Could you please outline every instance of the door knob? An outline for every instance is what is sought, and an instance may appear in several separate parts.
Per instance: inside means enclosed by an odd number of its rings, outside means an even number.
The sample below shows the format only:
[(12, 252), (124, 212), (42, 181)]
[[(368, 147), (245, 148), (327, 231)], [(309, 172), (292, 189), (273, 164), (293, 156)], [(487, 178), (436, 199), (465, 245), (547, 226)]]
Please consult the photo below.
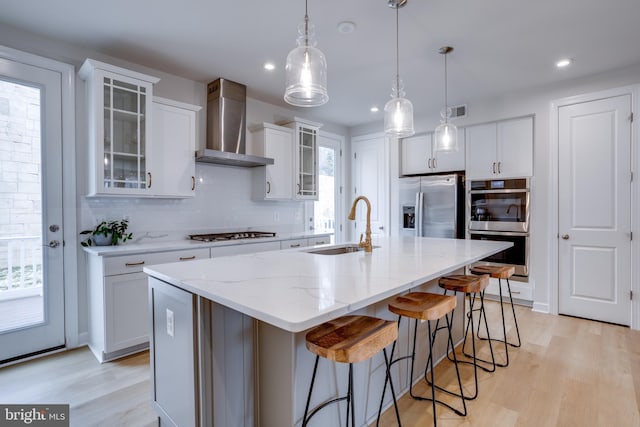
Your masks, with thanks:
[(569, 240), (570, 236), (568, 234), (564, 234), (563, 236), (562, 234), (562, 239), (565, 240)]
[(52, 232), (57, 232), (59, 230), (59, 226), (56, 224), (54, 224), (49, 226), (49, 230)]
[(384, 230), (384, 226), (380, 226), (379, 229), (380, 230)]
[(60, 242), (56, 240), (53, 240), (49, 242), (49, 247), (54, 248), (58, 247), (60, 244)]

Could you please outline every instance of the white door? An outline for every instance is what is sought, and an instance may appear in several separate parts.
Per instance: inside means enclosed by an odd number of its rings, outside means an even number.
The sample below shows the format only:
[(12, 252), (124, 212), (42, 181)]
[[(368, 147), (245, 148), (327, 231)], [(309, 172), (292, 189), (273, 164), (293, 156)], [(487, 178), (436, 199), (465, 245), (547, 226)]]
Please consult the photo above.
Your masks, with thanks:
[(630, 240), (631, 220), (630, 206), (631, 190), (631, 125), (630, 121), (631, 105), (631, 95), (626, 95), (559, 107), (559, 278), (559, 313), (626, 325), (630, 325), (631, 311), (630, 295), (631, 283), (631, 244)]
[[(352, 142), (353, 162), (353, 180), (354, 188), (352, 200), (348, 201), (347, 212), (351, 208), (351, 204), (356, 197), (362, 195), (367, 197), (370, 201), (372, 206), (371, 215), (371, 234), (385, 235), (387, 228), (388, 200), (387, 196), (388, 190), (388, 167), (385, 158), (385, 136), (380, 136), (372, 137), (354, 138)], [(352, 235), (355, 239), (359, 239), (360, 234), (365, 233), (366, 225), (366, 207), (364, 202), (359, 202), (355, 224), (351, 226), (354, 231)]]
[(61, 95), (62, 79), (60, 73), (0, 58), (0, 149), (2, 208), (0, 212), (0, 313), (0, 364), (49, 349), (60, 347), (65, 345), (64, 316), (62, 226), (62, 144)]

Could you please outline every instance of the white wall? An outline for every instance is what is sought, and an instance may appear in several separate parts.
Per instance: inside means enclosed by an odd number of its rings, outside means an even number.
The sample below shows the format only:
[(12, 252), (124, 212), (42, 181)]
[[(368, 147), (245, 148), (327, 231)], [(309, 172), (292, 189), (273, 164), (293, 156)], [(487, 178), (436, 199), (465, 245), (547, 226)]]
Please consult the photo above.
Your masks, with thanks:
[[(552, 245), (557, 245), (556, 230), (552, 229), (551, 216), (558, 214), (548, 210), (553, 192), (552, 173), (549, 166), (551, 156), (558, 154), (550, 152), (550, 118), (552, 101), (562, 98), (640, 83), (640, 63), (633, 66), (596, 75), (515, 93), (506, 94), (488, 99), (468, 100), (468, 117), (456, 121), (457, 126), (464, 126), (508, 118), (535, 114), (534, 133), (534, 177), (531, 182), (532, 189), (530, 281), (534, 284), (534, 308), (543, 311), (550, 309), (551, 292), (558, 292), (550, 288), (551, 276), (557, 271), (551, 271), (549, 255)], [(390, 152), (392, 191), (390, 201), (392, 228), (397, 228), (398, 216), (393, 208), (398, 204), (396, 183), (399, 172), (398, 144), (392, 140)], [(414, 117), (416, 133), (434, 130), (439, 122), (439, 111), (434, 111), (430, 114)], [(355, 136), (379, 132), (382, 126), (382, 116), (378, 122), (351, 128), (351, 135)], [(640, 165), (640, 150), (636, 150), (635, 164)], [(636, 200), (634, 207), (636, 213), (640, 213), (640, 201)], [(639, 284), (635, 282), (635, 289), (639, 289)], [(636, 254), (635, 259), (640, 259), (640, 254)], [(640, 220), (636, 219), (633, 223), (638, 224)]]

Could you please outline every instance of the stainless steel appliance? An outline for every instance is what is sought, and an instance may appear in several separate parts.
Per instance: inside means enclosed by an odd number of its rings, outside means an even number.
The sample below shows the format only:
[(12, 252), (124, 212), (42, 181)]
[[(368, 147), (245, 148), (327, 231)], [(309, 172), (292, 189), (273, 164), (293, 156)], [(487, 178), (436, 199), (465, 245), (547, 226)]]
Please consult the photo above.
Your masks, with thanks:
[(529, 179), (521, 179), (470, 181), (468, 185), (468, 204), (470, 208), (470, 215), (469, 230), (528, 232), (529, 222), (529, 204), (530, 200), (529, 185)]
[(225, 241), (232, 240), (249, 239), (269, 237), (275, 237), (276, 233), (272, 232), (250, 231), (241, 231), (237, 232), (213, 233), (203, 234), (199, 234), (189, 235), (189, 239), (201, 241), (206, 242)]
[(208, 84), (207, 91), (207, 129), (206, 148), (196, 151), (196, 161), (200, 162), (249, 167), (261, 166), (275, 163), (273, 159), (250, 155), (246, 155), (246, 86), (229, 80), (220, 78)]
[(401, 234), (430, 237), (464, 238), (465, 233), (464, 222), (464, 176), (460, 174), (451, 174), (449, 175), (435, 175), (415, 177), (400, 178), (399, 194), (401, 221)]
[(479, 240), (508, 241), (513, 243), (513, 247), (500, 253), (488, 257), (475, 264), (496, 265), (510, 265), (515, 267), (514, 279), (527, 280), (529, 273), (529, 241), (530, 199), (529, 178), (516, 179), (471, 181), (467, 182), (467, 206), (469, 214), (468, 233), (468, 239)]

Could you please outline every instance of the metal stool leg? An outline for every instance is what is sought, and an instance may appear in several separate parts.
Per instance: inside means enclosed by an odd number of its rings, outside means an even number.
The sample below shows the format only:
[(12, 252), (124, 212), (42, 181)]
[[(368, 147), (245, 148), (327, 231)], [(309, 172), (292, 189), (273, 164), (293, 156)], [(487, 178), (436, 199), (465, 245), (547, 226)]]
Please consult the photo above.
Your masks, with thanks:
[(306, 427), (310, 417), (307, 416), (308, 414), (309, 407), (313, 388), (317, 371), (319, 359), (319, 356), (316, 356), (316, 360), (315, 360), (311, 383), (310, 386), (304, 414), (303, 419), (302, 427)]
[[(516, 344), (509, 343), (512, 347), (516, 347), (517, 348), (521, 347), (521, 342), (518, 325), (517, 319), (513, 302), (512, 294), (509, 280), (510, 279), (506, 278), (507, 284), (512, 312), (516, 329), (516, 331), (518, 343)], [(507, 341), (506, 335), (505, 337), (505, 341)]]

